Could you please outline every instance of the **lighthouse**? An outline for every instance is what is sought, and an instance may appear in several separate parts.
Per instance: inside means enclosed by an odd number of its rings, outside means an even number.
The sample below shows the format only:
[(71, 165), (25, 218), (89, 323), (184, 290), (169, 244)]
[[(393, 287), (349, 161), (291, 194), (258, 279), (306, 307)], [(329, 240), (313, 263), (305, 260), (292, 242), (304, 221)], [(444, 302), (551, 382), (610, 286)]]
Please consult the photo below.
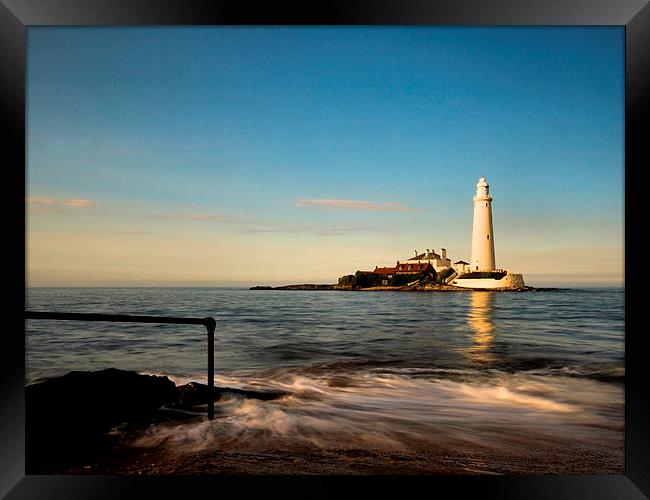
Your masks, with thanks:
[(451, 281), (452, 285), (463, 288), (484, 289), (525, 289), (523, 275), (504, 269), (495, 270), (495, 260), (493, 226), (491, 205), (492, 199), (489, 192), (489, 185), (485, 177), (481, 177), (478, 181), (473, 199), (474, 206), (473, 219), (471, 259), (470, 264), (461, 261), (457, 262), (463, 266), (455, 268), (459, 276)]
[(473, 200), (474, 205), (473, 220), (473, 229), (471, 259), (471, 271), (491, 271), (495, 269), (495, 260), (493, 228), (491, 204), (492, 198), (489, 193), (489, 185), (485, 177), (480, 177), (476, 186), (476, 190)]

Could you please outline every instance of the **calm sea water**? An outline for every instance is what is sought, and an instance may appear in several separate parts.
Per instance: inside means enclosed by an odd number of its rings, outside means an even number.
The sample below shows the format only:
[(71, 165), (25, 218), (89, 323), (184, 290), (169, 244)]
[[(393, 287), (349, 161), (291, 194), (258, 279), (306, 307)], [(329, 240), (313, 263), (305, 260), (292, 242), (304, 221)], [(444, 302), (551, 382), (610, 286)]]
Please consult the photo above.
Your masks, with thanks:
[[(624, 289), (575, 289), (521, 293), (468, 292), (438, 293), (304, 291), (261, 291), (215, 288), (32, 288), (27, 291), (28, 310), (212, 317), (217, 320), (215, 360), (216, 385), (284, 390), (290, 395), (276, 401), (225, 399), (218, 403), (216, 422), (200, 421), (183, 428), (154, 427), (137, 441), (142, 446), (168, 445), (176, 451), (231, 447), (396, 449), (481, 450), (489, 455), (528, 457), (528, 471), (545, 460), (550, 464), (569, 449), (586, 460), (588, 471), (622, 473), (624, 408)], [(205, 328), (198, 326), (98, 323), (28, 320), (26, 324), (26, 362), (28, 383), (74, 370), (95, 370), (112, 367), (168, 376), (177, 383), (206, 380)], [(470, 470), (506, 472), (514, 469), (485, 462)]]

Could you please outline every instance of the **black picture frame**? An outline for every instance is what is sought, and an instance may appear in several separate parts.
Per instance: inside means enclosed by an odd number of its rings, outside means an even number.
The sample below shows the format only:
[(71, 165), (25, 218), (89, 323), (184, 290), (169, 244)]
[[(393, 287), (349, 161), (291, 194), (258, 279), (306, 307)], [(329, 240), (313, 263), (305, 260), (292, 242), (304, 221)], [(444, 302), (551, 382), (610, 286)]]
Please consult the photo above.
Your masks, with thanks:
[[(650, 6), (646, 0), (491, 0), (444, 0), (313, 2), (279, 2), (255, 3), (197, 0), (190, 2), (179, 0), (0, 0), (0, 96), (5, 155), (9, 159), (2, 174), (12, 176), (2, 200), (9, 231), (4, 245), (12, 262), (5, 265), (5, 309), (0, 354), (2, 373), (0, 413), (0, 454), (2, 459), (0, 494), (9, 498), (144, 498), (196, 495), (196, 487), (211, 495), (224, 494), (224, 487), (242, 494), (253, 488), (266, 495), (331, 496), (353, 485), (364, 489), (378, 484), (383, 494), (414, 495), (416, 485), (429, 494), (447, 493), (455, 496), (471, 493), (481, 497), (578, 499), (619, 498), (643, 498), (650, 495), (650, 402), (641, 300), (644, 255), (632, 236), (640, 225), (632, 223), (644, 197), (641, 173), (649, 162), (644, 131), (650, 128), (647, 110), (650, 85)], [(25, 189), (25, 143), (26, 27), (40, 25), (220, 25), (224, 24), (289, 24), (312, 25), (337, 24), (376, 25), (625, 25), (626, 48), (625, 119), (625, 286), (626, 290), (625, 363), (625, 474), (605, 476), (469, 476), (325, 478), (177, 477), (25, 476), (24, 405), (25, 370), (24, 355), (25, 266), (17, 263), (25, 257)], [(279, 487), (278, 479), (303, 482), (296, 488)]]

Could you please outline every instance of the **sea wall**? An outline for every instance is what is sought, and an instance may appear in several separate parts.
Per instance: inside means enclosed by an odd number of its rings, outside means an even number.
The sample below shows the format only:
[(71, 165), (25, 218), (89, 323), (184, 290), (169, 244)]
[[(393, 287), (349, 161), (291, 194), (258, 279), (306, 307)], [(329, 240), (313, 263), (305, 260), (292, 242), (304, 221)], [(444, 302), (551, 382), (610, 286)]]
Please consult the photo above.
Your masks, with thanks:
[(506, 282), (506, 288), (521, 288), (525, 287), (524, 279), (522, 274), (513, 274), (509, 273), (501, 280)]
[(455, 286), (466, 288), (495, 289), (511, 289), (524, 288), (525, 286), (522, 274), (513, 274), (509, 273), (499, 280), (489, 278), (467, 279), (456, 279), (451, 283)]

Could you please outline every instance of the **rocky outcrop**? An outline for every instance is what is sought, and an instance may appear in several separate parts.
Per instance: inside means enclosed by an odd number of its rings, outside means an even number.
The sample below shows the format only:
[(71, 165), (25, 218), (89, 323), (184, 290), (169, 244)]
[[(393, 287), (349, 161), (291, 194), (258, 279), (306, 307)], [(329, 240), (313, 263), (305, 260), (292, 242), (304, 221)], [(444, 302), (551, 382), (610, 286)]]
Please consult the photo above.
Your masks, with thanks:
[(340, 286), (332, 284), (296, 284), (294, 285), (288, 285), (275, 287), (265, 286), (256, 286), (248, 288), (251, 290), (335, 290), (342, 289)]
[(336, 285), (330, 284), (299, 284), (295, 285), (289, 285), (277, 287), (273, 289), (280, 290), (331, 290), (336, 288)]
[(141, 375), (135, 372), (111, 368), (94, 372), (73, 371), (61, 377), (49, 379), (26, 387), (26, 406), (29, 412), (31, 406), (35, 412), (57, 409), (56, 413), (72, 413), (76, 408), (85, 414), (93, 410), (102, 410), (94, 417), (96, 421), (110, 422), (124, 417), (145, 414), (166, 404), (174, 402), (177, 396), (176, 386), (169, 378), (149, 375)]
[[(26, 427), (26, 461), (28, 474), (39, 474), (48, 463), (64, 464), (69, 460), (77, 462), (87, 460), (102, 454), (110, 454), (111, 444), (115, 437), (108, 434), (110, 430), (122, 424), (147, 426), (152, 420), (163, 417), (159, 411), (163, 407), (184, 409), (206, 404), (210, 397), (207, 385), (194, 382), (178, 387), (168, 378), (163, 376), (142, 375), (135, 372), (110, 368), (94, 372), (73, 371), (63, 376), (27, 386), (25, 391)], [(249, 398), (268, 400), (277, 398), (285, 394), (278, 392), (264, 392), (224, 387), (214, 387), (211, 398), (216, 401), (228, 394)]]
[(124, 422), (135, 422), (145, 420), (162, 405), (174, 403), (177, 396), (176, 385), (166, 377), (149, 376), (111, 368), (95, 372), (72, 371), (61, 377), (49, 379), (43, 382), (27, 386), (25, 393), (26, 427), (26, 457), (27, 473), (38, 473), (42, 464), (55, 462), (64, 463), (69, 459), (77, 460), (107, 452), (110, 448), (106, 434), (112, 427)]

